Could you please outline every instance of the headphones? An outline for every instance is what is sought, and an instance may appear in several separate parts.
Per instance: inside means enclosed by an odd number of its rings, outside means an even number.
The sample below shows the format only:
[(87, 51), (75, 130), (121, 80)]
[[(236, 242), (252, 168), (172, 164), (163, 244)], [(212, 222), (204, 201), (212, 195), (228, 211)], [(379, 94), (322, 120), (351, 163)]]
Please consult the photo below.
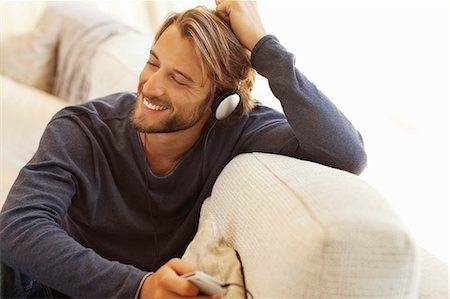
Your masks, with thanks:
[(238, 93), (237, 94), (237, 89), (233, 89), (235, 90), (230, 90), (226, 91), (219, 97), (217, 99), (213, 104), (212, 107), (212, 111), (214, 115), (217, 120), (222, 120), (226, 118), (232, 114), (238, 106), (241, 100), (241, 99)]

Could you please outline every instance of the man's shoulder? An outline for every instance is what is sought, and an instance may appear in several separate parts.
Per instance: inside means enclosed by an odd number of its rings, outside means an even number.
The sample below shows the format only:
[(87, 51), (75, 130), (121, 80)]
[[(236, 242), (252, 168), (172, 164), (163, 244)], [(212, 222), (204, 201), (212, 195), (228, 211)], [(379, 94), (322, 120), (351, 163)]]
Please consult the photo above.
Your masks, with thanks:
[(103, 122), (113, 120), (128, 119), (133, 109), (136, 97), (136, 94), (123, 92), (109, 95), (99, 98), (77, 105), (73, 105), (65, 107), (54, 116), (52, 120), (64, 118), (75, 118), (82, 119), (86, 118), (93, 119), (97, 119)]
[(233, 139), (233, 135), (235, 139), (248, 138), (248, 134), (252, 134), (269, 127), (280, 125), (288, 125), (286, 117), (282, 112), (257, 102), (253, 109), (245, 114), (236, 122), (230, 125), (218, 126), (212, 126), (214, 136), (217, 138), (222, 138), (229, 141)]
[(265, 124), (270, 123), (274, 121), (287, 121), (284, 113), (273, 108), (267, 106), (259, 102), (256, 102), (256, 104), (254, 108), (246, 115), (245, 122), (249, 122), (253, 123), (255, 122), (259, 124)]
[(48, 125), (44, 133), (43, 138), (57, 140), (64, 140), (65, 148), (72, 148), (74, 153), (79, 151), (80, 147), (88, 148), (87, 144), (104, 144), (109, 147), (114, 146), (119, 146), (128, 140), (133, 132), (129, 118), (134, 106), (136, 95), (131, 93), (116, 93), (78, 105), (69, 106), (56, 113)]

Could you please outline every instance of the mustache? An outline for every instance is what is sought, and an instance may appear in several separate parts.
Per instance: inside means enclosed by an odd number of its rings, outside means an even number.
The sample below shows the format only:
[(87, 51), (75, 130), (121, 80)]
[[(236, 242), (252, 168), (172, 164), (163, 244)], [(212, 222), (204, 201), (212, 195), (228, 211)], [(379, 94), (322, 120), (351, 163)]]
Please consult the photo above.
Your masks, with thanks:
[(143, 92), (143, 90), (144, 82), (140, 82), (138, 83), (137, 92), (137, 99), (141, 99), (142, 100), (145, 98), (147, 98), (152, 104), (157, 105), (168, 107), (171, 107), (171, 103), (165, 100), (160, 97), (154, 96), (146, 96)]

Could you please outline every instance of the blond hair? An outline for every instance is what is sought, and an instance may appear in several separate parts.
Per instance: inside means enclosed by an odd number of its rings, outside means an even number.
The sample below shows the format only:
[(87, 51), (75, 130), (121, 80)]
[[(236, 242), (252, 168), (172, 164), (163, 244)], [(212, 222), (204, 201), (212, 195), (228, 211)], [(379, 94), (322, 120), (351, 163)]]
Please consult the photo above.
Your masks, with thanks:
[(179, 13), (175, 13), (169, 16), (163, 24), (155, 36), (155, 43), (165, 30), (173, 24), (177, 26), (181, 33), (182, 37), (190, 39), (201, 62), (201, 68), (203, 76), (203, 80), (208, 79), (211, 81), (209, 94), (209, 98), (213, 97), (215, 99), (227, 90), (237, 90), (241, 98), (239, 106), (232, 115), (225, 120), (226, 123), (234, 122), (254, 107), (254, 101), (251, 97), (251, 93), (255, 78), (255, 72), (251, 65), (248, 51), (242, 46), (229, 25), (220, 15), (217, 11), (211, 10), (202, 6), (201, 6)]

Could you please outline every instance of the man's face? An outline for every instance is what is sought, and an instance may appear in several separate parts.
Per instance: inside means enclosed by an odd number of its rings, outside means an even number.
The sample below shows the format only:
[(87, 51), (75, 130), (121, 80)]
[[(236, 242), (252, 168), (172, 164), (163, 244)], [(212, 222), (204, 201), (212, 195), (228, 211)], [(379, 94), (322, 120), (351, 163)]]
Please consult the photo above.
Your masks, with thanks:
[(173, 25), (166, 29), (151, 49), (149, 59), (142, 71), (139, 78), (138, 94), (136, 103), (131, 120), (133, 125), (139, 132), (148, 133), (167, 133), (189, 129), (195, 125), (202, 119), (209, 117), (210, 113), (210, 99), (207, 98), (209, 89), (209, 82), (203, 82), (200, 61), (196, 55), (193, 46), (189, 40), (181, 37), (179, 29)]

